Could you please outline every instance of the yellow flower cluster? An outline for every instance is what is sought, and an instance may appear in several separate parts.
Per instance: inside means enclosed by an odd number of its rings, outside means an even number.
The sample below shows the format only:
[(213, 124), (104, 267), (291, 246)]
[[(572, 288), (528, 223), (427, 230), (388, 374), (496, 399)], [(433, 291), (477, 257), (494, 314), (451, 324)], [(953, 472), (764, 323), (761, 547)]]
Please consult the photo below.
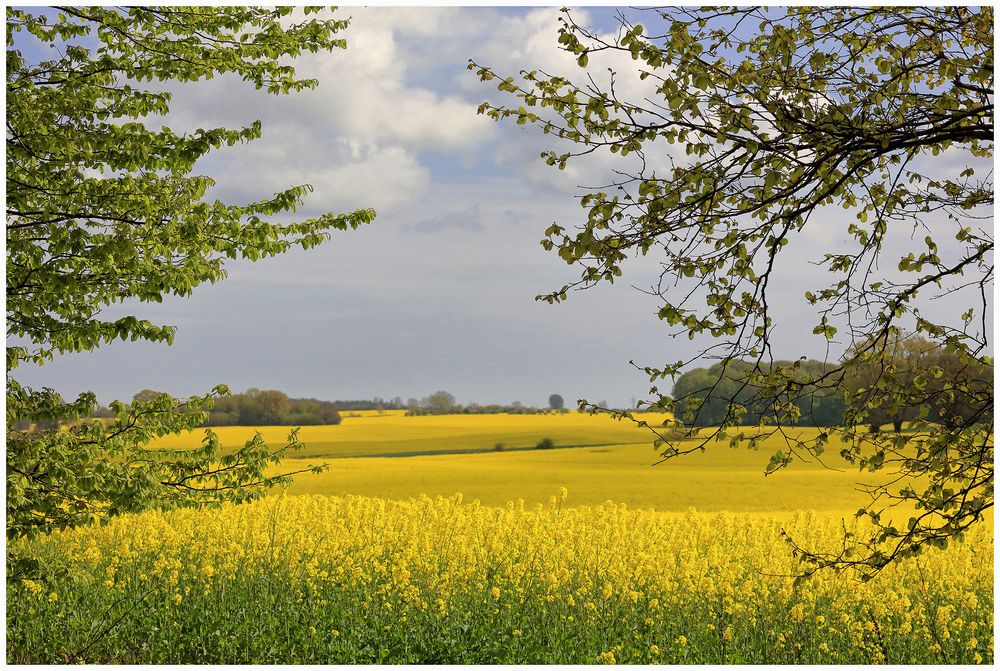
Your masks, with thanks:
[[(275, 496), (255, 503), (212, 510), (159, 512), (119, 517), (107, 525), (54, 534), (34, 542), (33, 552), (63, 561), (77, 589), (109, 592), (109, 598), (155, 587), (167, 609), (222, 602), (231, 586), (258, 576), (281, 576), (282, 597), (320, 614), (336, 599), (350, 599), (360, 612), (377, 612), (401, 626), (417, 626), (416, 622), (449, 622), (481, 610), (518, 645), (528, 645), (544, 620), (557, 628), (602, 627), (593, 649), (578, 659), (587, 663), (700, 661), (705, 656), (722, 661), (745, 645), (774, 653), (770, 658), (752, 661), (878, 662), (902, 648), (923, 651), (925, 663), (992, 658), (992, 535), (985, 525), (945, 551), (934, 551), (894, 564), (868, 582), (824, 572), (798, 585), (788, 578), (800, 569), (780, 537), (781, 528), (809, 547), (836, 549), (843, 540), (840, 516), (798, 513), (778, 518), (752, 514), (655, 513), (610, 503), (598, 506), (526, 508), (521, 502), (497, 508), (462, 502), (460, 497), (395, 501), (363, 497)], [(332, 639), (349, 635), (353, 621), (311, 622)], [(51, 598), (35, 582), (25, 581), (24, 598), (34, 603)], [(813, 658), (803, 659), (803, 645), (810, 645)], [(49, 602), (39, 608), (63, 607)]]

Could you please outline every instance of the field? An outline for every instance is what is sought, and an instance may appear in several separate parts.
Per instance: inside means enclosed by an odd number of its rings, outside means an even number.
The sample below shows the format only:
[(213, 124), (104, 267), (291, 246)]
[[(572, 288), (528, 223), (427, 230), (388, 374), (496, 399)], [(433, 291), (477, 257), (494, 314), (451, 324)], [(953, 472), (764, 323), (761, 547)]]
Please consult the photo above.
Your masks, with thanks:
[[(783, 512), (801, 510), (855, 511), (869, 499), (858, 487), (867, 476), (832, 453), (825, 463), (799, 463), (784, 472), (764, 478), (763, 471), (773, 450), (783, 445), (777, 436), (758, 451), (731, 448), (726, 444), (711, 444), (705, 453), (694, 454), (653, 467), (658, 458), (652, 447), (652, 433), (629, 422), (617, 422), (604, 415), (574, 413), (543, 415), (455, 415), (415, 417), (370, 415), (346, 419), (340, 426), (303, 427), (299, 435), (308, 447), (282, 464), (289, 471), (309, 464), (328, 463), (331, 468), (323, 474), (298, 476), (289, 493), (356, 495), (402, 499), (419, 496), (451, 496), (458, 493), (487, 505), (502, 505), (521, 498), (528, 504), (545, 503), (562, 488), (569, 490), (571, 505), (600, 504), (608, 500), (661, 511), (738, 511)], [(236, 446), (258, 430), (274, 445), (287, 437), (287, 427), (224, 427), (215, 429), (224, 445)], [(164, 438), (162, 446), (179, 447), (198, 439), (198, 435)], [(637, 417), (655, 426), (664, 421), (660, 415), (642, 414)], [(533, 449), (545, 437), (557, 446), (550, 450)]]
[[(410, 417), (372, 414), (349, 417), (338, 427), (304, 427), (300, 436), (310, 445), (302, 463), (330, 463), (328, 473), (298, 479), (289, 489), (252, 504), (212, 510), (156, 512), (117, 518), (107, 525), (52, 534), (22, 547), (41, 559), (44, 577), (8, 586), (8, 662), (247, 663), (987, 663), (993, 660), (993, 541), (990, 521), (944, 551), (933, 550), (887, 569), (868, 582), (826, 572), (797, 585), (789, 578), (798, 570), (780, 531), (813, 548), (836, 548), (864, 495), (855, 490), (861, 475), (835, 461), (797, 465), (787, 472), (763, 477), (769, 454), (714, 445), (707, 452), (656, 466), (648, 432), (603, 416), (555, 415)], [(225, 445), (239, 444), (254, 429), (231, 427), (217, 430)], [(287, 434), (286, 427), (260, 429), (275, 443)], [(555, 449), (532, 449), (544, 437), (553, 440)]]

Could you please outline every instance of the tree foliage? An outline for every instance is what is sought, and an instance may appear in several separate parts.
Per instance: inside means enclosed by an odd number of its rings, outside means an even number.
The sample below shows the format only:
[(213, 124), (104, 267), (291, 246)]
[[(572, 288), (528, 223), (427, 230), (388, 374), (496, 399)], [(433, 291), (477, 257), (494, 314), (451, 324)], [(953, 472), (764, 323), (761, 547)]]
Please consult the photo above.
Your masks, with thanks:
[(268, 258), (298, 245), (306, 249), (327, 240), (330, 231), (354, 229), (375, 217), (370, 209), (287, 222), (311, 187), (301, 184), (255, 202), (235, 205), (206, 197), (213, 179), (195, 173), (196, 162), (214, 149), (254, 140), (263, 132), (259, 120), (243, 128), (209, 128), (181, 134), (147, 119), (168, 114), (172, 95), (160, 82), (193, 83), (227, 73), (266, 93), (286, 94), (317, 86), (316, 80), (298, 78), (287, 60), (305, 52), (326, 52), (346, 45), (337, 35), (347, 26), (343, 19), (293, 16), (291, 8), (68, 7), (51, 10), (7, 9), (6, 263), (7, 273), (7, 537), (60, 528), (155, 505), (169, 506), (249, 499), (286, 477), (265, 475), (265, 468), (299, 445), (295, 431), (284, 446), (270, 448), (257, 436), (240, 449), (223, 454), (214, 433), (207, 432), (201, 445), (183, 450), (153, 449), (151, 439), (200, 425), (222, 387), (186, 401), (159, 395), (111, 405), (115, 417), (110, 423), (84, 422), (66, 430), (12, 432), (19, 422), (86, 417), (96, 403), (92, 393), (67, 402), (51, 389), (32, 390), (19, 384), (12, 373), (23, 362), (43, 364), (57, 354), (89, 350), (117, 339), (171, 343), (175, 328), (130, 316), (104, 319), (102, 309), (122, 301), (160, 302), (164, 295), (188, 296), (197, 285), (224, 279), (227, 260)]
[(422, 404), (428, 408), (435, 411), (446, 411), (456, 407), (456, 398), (451, 393), (444, 391), (438, 391), (429, 395)]
[(252, 387), (245, 392), (217, 400), (205, 424), (207, 426), (238, 425), (248, 426), (281, 425), (297, 426), (314, 425), (337, 425), (342, 421), (335, 402), (310, 399), (294, 399), (277, 390), (260, 390)]
[(559, 394), (551, 394), (548, 399), (549, 407), (555, 410), (563, 409), (564, 405), (564, 401), (563, 397)]
[[(756, 369), (752, 362), (734, 360), (726, 364), (717, 363), (707, 368), (697, 368), (681, 374), (674, 383), (672, 393), (674, 411), (678, 419), (690, 426), (704, 427), (720, 425), (735, 403), (741, 424), (769, 424), (775, 420), (772, 414), (774, 403), (757, 397), (753, 385), (749, 383)], [(844, 390), (839, 388), (815, 388), (810, 385), (811, 381), (825, 374), (833, 365), (814, 360), (776, 361), (773, 367), (785, 369), (790, 379), (798, 381), (803, 387), (794, 389), (787, 399), (798, 407), (798, 426), (838, 426), (843, 424), (845, 408)]]
[[(895, 558), (958, 535), (993, 505), (993, 384), (976, 385), (954, 371), (991, 367), (987, 300), (992, 288), (993, 12), (991, 7), (795, 8), (650, 9), (648, 29), (622, 13), (616, 35), (596, 34), (565, 13), (557, 40), (588, 76), (576, 80), (530, 68), (509, 76), (471, 61), (469, 67), (515, 101), (509, 104), (483, 103), (480, 113), (539, 127), (554, 140), (541, 158), (559, 169), (589, 153), (618, 155), (609, 186), (590, 190), (580, 200), (587, 216), (576, 231), (553, 223), (541, 244), (581, 270), (580, 278), (541, 298), (550, 302), (566, 300), (568, 290), (616, 281), (629, 257), (656, 253), (662, 265), (659, 318), (687, 337), (712, 339), (702, 355), (717, 358), (724, 372), (741, 360), (751, 367), (745, 383), (756, 404), (767, 406), (775, 424), (764, 432), (741, 429), (740, 403), (732, 403), (707, 440), (681, 442), (658, 438), (668, 458), (702, 448), (711, 439), (756, 445), (767, 432), (783, 432), (788, 447), (773, 456), (769, 470), (784, 467), (798, 457), (820, 460), (833, 439), (846, 459), (874, 475), (871, 504), (858, 513), (870, 516), (880, 529), (872, 538), (851, 540), (838, 555), (820, 554), (796, 547), (810, 566), (857, 567), (870, 576)], [(796, 253), (814, 256), (829, 278), (803, 294), (816, 316), (812, 332), (824, 342), (835, 364), (805, 380), (774, 362), (770, 347), (777, 324), (770, 299), (779, 269)], [(879, 375), (849, 395), (843, 431), (805, 442), (785, 430), (801, 417), (795, 398), (803, 388), (834, 389), (863, 370), (890, 371), (893, 345), (911, 331), (928, 340), (934, 352), (955, 360), (956, 366), (934, 366), (930, 376)], [(620, 71), (600, 85), (590, 59), (601, 52), (629, 54), (649, 95), (621, 96)], [(908, 435), (869, 433), (868, 426), (880, 412), (916, 408)], [(653, 383), (651, 407), (671, 410), (673, 401), (656, 385), (677, 375), (689, 360), (644, 369)], [(832, 226), (848, 244), (819, 255), (802, 232)], [(916, 506), (917, 512), (905, 524), (895, 524), (885, 511), (898, 501)], [(964, 408), (948, 422), (930, 412), (934, 404)], [(931, 377), (936, 401), (927, 401)]]
[[(871, 432), (875, 433), (881, 430), (882, 425), (891, 424), (897, 433), (901, 431), (905, 422), (925, 418), (948, 427), (957, 428), (966, 422), (975, 421), (975, 414), (988, 399), (993, 383), (993, 366), (990, 362), (967, 361), (960, 355), (935, 346), (931, 341), (917, 335), (890, 341), (881, 356), (867, 365), (853, 365), (843, 379), (846, 393), (856, 398), (851, 406), (864, 405), (867, 409), (866, 417)], [(899, 403), (900, 399), (873, 394), (869, 390), (878, 389), (883, 377), (894, 386), (907, 386), (914, 390), (903, 405)]]

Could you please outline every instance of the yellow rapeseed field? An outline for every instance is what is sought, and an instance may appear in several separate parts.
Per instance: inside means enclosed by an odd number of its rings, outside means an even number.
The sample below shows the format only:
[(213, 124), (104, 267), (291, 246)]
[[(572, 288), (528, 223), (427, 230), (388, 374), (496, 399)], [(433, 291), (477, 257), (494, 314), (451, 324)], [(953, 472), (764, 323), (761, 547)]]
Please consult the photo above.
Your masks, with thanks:
[[(825, 464), (805, 463), (766, 478), (762, 474), (777, 437), (756, 452), (716, 443), (705, 452), (656, 466), (649, 432), (602, 415), (566, 414), (410, 417), (369, 413), (346, 417), (340, 426), (302, 428), (307, 454), (282, 462), (283, 470), (326, 461), (331, 469), (319, 475), (299, 476), (290, 487), (250, 505), (125, 515), (105, 524), (18, 542), (15, 551), (41, 559), (39, 577), (8, 583), (8, 662), (245, 663), (991, 663), (993, 659), (993, 536), (989, 520), (952, 545), (893, 565), (868, 582), (825, 571), (798, 585), (790, 578), (800, 571), (780, 531), (813, 550), (840, 548), (845, 530), (865, 531), (851, 514), (868, 500), (856, 484), (869, 478), (833, 456)], [(235, 445), (259, 431), (274, 444), (286, 437), (288, 427), (228, 427), (217, 430), (224, 445)], [(160, 444), (180, 447), (201, 436), (166, 437)], [(555, 449), (534, 449), (546, 437)]]
[[(550, 438), (559, 446), (600, 446), (612, 444), (651, 442), (651, 433), (630, 423), (614, 421), (609, 416), (574, 412), (527, 415), (449, 415), (408, 417), (398, 410), (380, 417), (376, 411), (345, 411), (342, 423), (335, 426), (305, 426), (300, 429), (300, 438), (308, 445), (299, 456), (329, 458), (441, 453), (483, 450), (493, 450), (499, 442), (507, 449), (534, 447), (542, 438)], [(289, 427), (218, 427), (214, 429), (224, 446), (240, 445), (258, 431), (270, 442), (278, 444), (288, 436)], [(161, 438), (155, 444), (161, 447), (178, 448), (200, 443), (201, 430)], [(638, 416), (652, 423), (662, 423), (665, 416), (645, 413)]]
[(456, 497), (398, 501), (362, 497), (276, 496), (245, 506), (120, 517), (106, 526), (56, 534), (32, 543), (49, 570), (66, 576), (61, 587), (24, 580), (8, 592), (8, 660), (52, 661), (82, 648), (102, 626), (93, 622), (102, 612), (109, 621), (141, 598), (141, 607), (74, 661), (211, 662), (531, 662), (596, 663), (600, 662), (957, 663), (992, 661), (992, 539), (988, 529), (978, 529), (963, 542), (893, 565), (868, 583), (826, 572), (797, 586), (787, 577), (799, 569), (779, 537), (780, 528), (816, 548), (837, 548), (842, 531), (840, 517), (800, 512), (780, 523), (769, 516), (748, 514), (659, 513), (615, 505), (564, 507), (565, 491), (543, 506), (485, 506)]
[[(704, 454), (694, 454), (653, 467), (657, 457), (650, 430), (608, 417), (575, 412), (543, 415), (510, 415), (378, 416), (372, 411), (365, 416), (344, 418), (342, 425), (303, 427), (299, 435), (308, 447), (283, 463), (283, 469), (295, 470), (311, 464), (328, 463), (331, 469), (321, 475), (298, 475), (291, 493), (379, 496), (401, 500), (422, 495), (450, 496), (458, 492), (492, 506), (523, 498), (529, 504), (544, 502), (562, 486), (572, 491), (570, 505), (599, 504), (608, 500), (665, 511), (753, 511), (784, 512), (800, 510), (854, 511), (869, 500), (858, 486), (872, 477), (843, 462), (832, 449), (825, 463), (797, 463), (786, 471), (764, 478), (763, 473), (772, 451), (783, 446), (779, 436), (768, 440), (760, 450), (732, 449), (726, 444), (712, 444)], [(279, 444), (289, 434), (287, 427), (223, 427), (215, 429), (224, 445), (235, 446), (260, 431), (271, 444)], [(162, 446), (180, 447), (201, 442), (198, 433), (161, 439)], [(654, 426), (663, 423), (664, 416), (644, 412), (637, 416)], [(532, 449), (544, 438), (551, 438), (557, 448), (550, 450)], [(803, 428), (803, 434), (818, 430)]]
[(403, 416), (408, 412), (403, 409), (389, 409), (387, 410), (345, 410), (340, 412), (341, 416), (344, 418), (390, 417)]

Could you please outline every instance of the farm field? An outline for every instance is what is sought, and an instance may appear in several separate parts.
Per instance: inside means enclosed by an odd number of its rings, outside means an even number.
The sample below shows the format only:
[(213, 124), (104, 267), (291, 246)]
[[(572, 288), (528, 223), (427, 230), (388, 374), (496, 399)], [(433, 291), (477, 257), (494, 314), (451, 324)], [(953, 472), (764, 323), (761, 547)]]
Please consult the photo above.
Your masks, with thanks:
[(798, 512), (781, 520), (763, 514), (652, 513), (615, 505), (564, 507), (560, 497), (547, 507), (482, 506), (453, 497), (396, 502), (367, 497), (275, 496), (243, 506), (120, 517), (107, 526), (51, 535), (29, 546), (59, 582), (22, 581), (8, 589), (8, 662), (217, 663), (616, 663), (976, 663), (993, 661), (992, 539), (988, 528), (980, 527), (963, 543), (896, 564), (866, 583), (827, 572), (796, 586), (787, 576), (798, 569), (778, 533), (784, 528), (801, 542), (832, 550), (841, 542), (839, 516)]
[[(458, 493), (487, 505), (501, 505), (521, 498), (528, 504), (545, 503), (562, 488), (569, 490), (571, 505), (598, 504), (608, 500), (663, 511), (770, 511), (819, 510), (854, 511), (868, 500), (858, 486), (867, 476), (832, 453), (824, 466), (818, 463), (797, 463), (780, 473), (764, 478), (763, 471), (773, 450), (783, 445), (779, 437), (772, 438), (758, 451), (731, 448), (726, 444), (713, 444), (703, 453), (692, 454), (652, 467), (658, 458), (649, 430), (602, 415), (572, 413), (541, 415), (454, 415), (411, 417), (370, 415), (344, 419), (342, 425), (303, 427), (299, 435), (308, 446), (283, 462), (281, 469), (292, 470), (319, 463), (328, 463), (331, 469), (319, 475), (299, 474), (288, 491), (294, 494), (362, 495), (402, 499), (423, 495), (450, 496)], [(274, 445), (287, 438), (288, 427), (216, 427), (223, 445), (236, 446), (258, 431)], [(197, 431), (192, 436), (173, 436), (159, 444), (177, 448), (201, 439)], [(652, 425), (662, 424), (663, 416), (648, 413), (637, 416)], [(532, 449), (543, 438), (552, 439), (556, 449)]]
[[(516, 415), (450, 415), (406, 417), (399, 411), (388, 411), (383, 417), (369, 410), (345, 413), (341, 424), (334, 426), (304, 426), (299, 433), (307, 448), (295, 453), (301, 457), (334, 458), (408, 455), (484, 451), (492, 451), (499, 442), (508, 450), (533, 448), (542, 438), (551, 438), (557, 446), (599, 446), (643, 442), (651, 443), (651, 433), (630, 423), (613, 421), (608, 416), (571, 412), (558, 414)], [(238, 446), (258, 431), (270, 442), (277, 444), (288, 436), (289, 427), (256, 427), (230, 426), (214, 428), (224, 446)], [(156, 445), (164, 447), (184, 447), (201, 438), (201, 430), (159, 439)], [(638, 416), (651, 423), (663, 421), (663, 416), (645, 413)]]
[[(603, 416), (568, 413), (557, 415), (354, 416), (332, 427), (303, 427), (307, 456), (284, 460), (282, 469), (326, 461), (332, 468), (319, 475), (301, 475), (287, 488), (251, 505), (121, 516), (107, 525), (56, 533), (15, 547), (42, 559), (44, 580), (21, 580), (8, 591), (8, 662), (242, 663), (987, 663), (993, 660), (993, 562), (991, 520), (945, 551), (933, 550), (885, 570), (870, 582), (824, 573), (796, 586), (790, 578), (798, 569), (780, 530), (813, 549), (836, 549), (854, 511), (867, 500), (855, 485), (865, 477), (833, 456), (827, 466), (807, 462), (766, 478), (762, 473), (777, 438), (757, 452), (722, 445), (656, 466), (649, 431)], [(275, 444), (287, 435), (288, 427), (216, 428), (224, 445), (236, 445), (258, 431)], [(543, 438), (554, 440), (555, 449), (528, 449)], [(194, 442), (189, 435), (162, 442), (174, 446)]]

